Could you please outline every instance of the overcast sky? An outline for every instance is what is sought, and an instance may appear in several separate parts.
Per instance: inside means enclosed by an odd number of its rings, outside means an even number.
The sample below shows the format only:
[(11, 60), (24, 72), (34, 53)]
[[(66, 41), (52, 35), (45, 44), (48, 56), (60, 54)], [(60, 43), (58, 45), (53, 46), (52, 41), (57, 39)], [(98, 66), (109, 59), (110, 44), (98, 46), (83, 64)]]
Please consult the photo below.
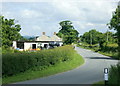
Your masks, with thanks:
[[(7, 18), (14, 18), (20, 24), (22, 29), (20, 30), (21, 35), (36, 36), (42, 35), (41, 34), (42, 32), (46, 32), (46, 35), (52, 36), (53, 32), (58, 32), (59, 30), (59, 22), (66, 20), (69, 20), (73, 22), (73, 26), (74, 26), (76, 30), (78, 30), (80, 34), (84, 34), (83, 33), (88, 31), (91, 29), (95, 29), (101, 32), (105, 32), (107, 31), (107, 27), (106, 25), (110, 20), (112, 16), (112, 12), (116, 9), (118, 0), (78, 0), (46, 0), (42, 1), (30, 0), (26, 2), (14, 2), (14, 0), (11, 0), (11, 2), (7, 2), (7, 0), (3, 0), (2, 5), (2, 15), (4, 15), (6, 19)], [(33, 2), (30, 2), (31, 1)]]

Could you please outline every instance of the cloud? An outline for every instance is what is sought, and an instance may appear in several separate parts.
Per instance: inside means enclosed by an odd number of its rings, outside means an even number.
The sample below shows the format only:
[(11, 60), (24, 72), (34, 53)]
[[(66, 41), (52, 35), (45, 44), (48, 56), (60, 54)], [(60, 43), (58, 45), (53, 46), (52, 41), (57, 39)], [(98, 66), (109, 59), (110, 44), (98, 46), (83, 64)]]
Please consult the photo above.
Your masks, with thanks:
[(94, 26), (94, 24), (92, 23), (88, 23), (85, 25), (90, 26)]
[(59, 22), (63, 21), (64, 20), (68, 20), (72, 21), (75, 28), (76, 29), (78, 30), (81, 35), (82, 32), (82, 34), (87, 31), (94, 28), (96, 29), (104, 32), (107, 27), (106, 24), (107, 23), (109, 22), (111, 17), (112, 17), (112, 10), (113, 12), (116, 8), (117, 4), (114, 0), (107, 1), (109, 0), (90, 0), (92, 1), (84, 0), (61, 0), (49, 0), (51, 1), (35, 2), (20, 2), (12, 3), (8, 2), (3, 4), (3, 8), (4, 12), (3, 13), (6, 17), (11, 18), (11, 17), (17, 19), (21, 25), (22, 27), (21, 34), (24, 35), (37, 35), (44, 31), (46, 32), (46, 34), (50, 35), (54, 32), (58, 32), (59, 30)]
[(24, 18), (35, 18), (42, 17), (42, 13), (41, 13), (37, 11), (25, 9), (26, 10), (21, 11), (21, 16)]

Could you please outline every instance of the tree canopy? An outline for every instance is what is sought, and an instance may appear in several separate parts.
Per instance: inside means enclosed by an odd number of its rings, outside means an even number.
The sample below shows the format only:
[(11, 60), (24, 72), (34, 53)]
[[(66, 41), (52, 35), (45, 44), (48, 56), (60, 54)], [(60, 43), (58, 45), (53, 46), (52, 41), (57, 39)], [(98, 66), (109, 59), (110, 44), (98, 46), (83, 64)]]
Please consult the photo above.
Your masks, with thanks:
[(1, 22), (1, 26), (2, 40), (2, 46), (8, 47), (9, 45), (9, 48), (12, 44), (12, 41), (17, 40), (18, 40), (22, 37), (21, 36), (19, 32), (21, 30), (21, 26), (19, 24), (15, 24), (15, 19), (7, 19), (3, 17), (5, 16), (0, 16)]
[(108, 42), (111, 43), (115, 43), (116, 41), (116, 39), (114, 37), (115, 34), (111, 32), (106, 31), (108, 32), (104, 33), (102, 33), (98, 31), (97, 31), (94, 29), (90, 30), (89, 32), (85, 32), (82, 36), (80, 36), (82, 42), (85, 42), (92, 45), (93, 44), (100, 44), (100, 47), (102, 47), (104, 42), (105, 43), (107, 44)]
[(112, 29), (116, 30), (117, 32), (118, 43), (119, 49), (118, 47), (119, 56), (120, 58), (120, 1), (116, 9), (116, 11), (114, 11), (111, 19), (108, 25), (109, 28)]
[(94, 29), (90, 30), (89, 32), (85, 32), (82, 37), (81, 39), (83, 42), (87, 42), (89, 44), (96, 44), (101, 42), (103, 37), (103, 34), (102, 33), (97, 31)]
[(75, 30), (73, 26), (71, 21), (62, 21), (58, 24), (61, 26), (59, 32), (56, 34), (63, 39), (64, 44), (70, 44), (77, 41), (78, 37), (78, 33), (79, 34), (77, 30)]

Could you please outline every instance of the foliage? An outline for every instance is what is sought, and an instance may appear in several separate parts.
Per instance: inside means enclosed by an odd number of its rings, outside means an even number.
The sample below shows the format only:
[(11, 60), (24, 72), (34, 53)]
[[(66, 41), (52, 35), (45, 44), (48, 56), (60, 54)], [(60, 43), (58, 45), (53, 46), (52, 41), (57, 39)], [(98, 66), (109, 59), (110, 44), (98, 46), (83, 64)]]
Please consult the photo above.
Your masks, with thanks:
[(107, 44), (108, 42), (111, 43), (115, 43), (117, 41), (114, 37), (114, 34), (111, 32), (102, 33), (98, 31), (97, 31), (94, 29), (90, 30), (89, 32), (85, 32), (82, 37), (81, 35), (80, 37), (82, 42), (85, 42), (92, 45), (96, 44), (100, 44), (100, 48), (101, 47), (104, 45), (102, 44), (106, 42)]
[(102, 48), (101, 49), (102, 51), (107, 52), (119, 52), (117, 51), (118, 47), (118, 44), (107, 44), (107, 45), (104, 43)]
[(63, 21), (59, 23), (61, 27), (58, 33), (56, 34), (63, 39), (64, 44), (70, 44), (77, 41), (78, 37), (78, 33), (79, 34), (77, 30), (75, 30), (73, 26), (71, 21)]
[(87, 42), (89, 44), (96, 44), (101, 42), (105, 39), (102, 39), (104, 35), (100, 32), (99, 32), (94, 29), (93, 29), (88, 32), (84, 33), (81, 40), (84, 42)]
[(1, 50), (2, 54), (5, 53), (14, 53), (21, 52), (21, 51), (14, 49), (12, 48), (14, 47), (8, 47), (2, 46), (1, 49), (2, 47), (2, 52)]
[(16, 82), (28, 80), (32, 80), (33, 79), (47, 76), (63, 72), (73, 69), (83, 64), (84, 63), (84, 59), (75, 51), (73, 52), (72, 53), (72, 60), (67, 61), (63, 62), (50, 66), (47, 68), (43, 70), (39, 70), (41, 68), (37, 67), (36, 68), (37, 70), (33, 71), (32, 69), (28, 70), (23, 73), (15, 74), (17, 75), (2, 78), (2, 83), (5, 84)]
[(74, 51), (72, 47), (70, 46), (64, 46), (57, 48), (48, 50), (44, 50), (36, 52), (27, 52), (11, 53), (3, 53), (2, 58), (2, 71), (3, 77), (10, 76), (23, 72), (24, 72), (29, 69), (36, 70), (37, 70), (36, 67), (39, 67), (39, 70), (42, 70), (49, 66), (54, 65), (58, 63), (67, 61), (72, 59), (73, 53)]
[(86, 43), (79, 43), (78, 46), (84, 48), (92, 50), (96, 52), (98, 52), (104, 55), (112, 57), (114, 59), (119, 59), (118, 54), (118, 44), (117, 43), (111, 44), (112, 43), (109, 44), (103, 43), (102, 49), (98, 44), (91, 45)]
[(20, 25), (19, 24), (15, 24), (15, 19), (5, 19), (4, 16), (0, 16), (1, 23), (1, 27), (2, 41), (2, 46), (9, 47), (13, 44), (12, 43), (13, 40), (17, 40), (21, 38), (21, 36), (19, 32), (21, 29)]
[[(112, 29), (116, 30), (117, 32), (118, 43), (119, 49), (118, 47), (119, 56), (120, 58), (120, 5), (118, 5), (115, 12), (114, 12), (110, 21), (108, 25), (109, 28)], [(119, 1), (119, 3), (120, 3), (120, 2)]]
[(111, 66), (109, 74), (109, 80), (108, 78), (109, 85), (120, 86), (120, 82), (119, 84), (120, 80), (119, 78), (120, 76), (120, 63), (119, 63), (115, 66)]
[(21, 36), (19, 40), (20, 41), (28, 41), (28, 39), (23, 36)]

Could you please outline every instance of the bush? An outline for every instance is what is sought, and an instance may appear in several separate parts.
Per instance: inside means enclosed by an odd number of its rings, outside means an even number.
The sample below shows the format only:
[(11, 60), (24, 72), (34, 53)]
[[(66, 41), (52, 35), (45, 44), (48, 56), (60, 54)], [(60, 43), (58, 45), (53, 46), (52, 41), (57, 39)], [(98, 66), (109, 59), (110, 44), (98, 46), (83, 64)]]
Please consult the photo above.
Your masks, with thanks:
[(109, 84), (109, 85), (116, 86), (120, 86), (120, 63), (119, 63), (115, 66), (111, 66), (109, 74), (109, 80), (108, 78), (109, 82), (108, 80)]
[(118, 50), (118, 45), (116, 44), (103, 44), (103, 47), (101, 47), (101, 51), (108, 52), (117, 52)]
[(38, 69), (37, 70), (43, 70), (45, 68), (51, 66), (49, 65), (54, 65), (60, 62), (62, 62), (67, 61), (72, 59), (73, 55), (72, 53), (75, 52), (71, 46), (64, 46), (60, 47), (53, 49), (39, 51), (33, 52), (24, 52), (8, 53), (3, 53), (2, 58), (2, 71), (3, 77), (10, 76), (23, 72), (30, 69), (31, 70), (36, 70), (37, 66), (38, 67), (40, 68)]

